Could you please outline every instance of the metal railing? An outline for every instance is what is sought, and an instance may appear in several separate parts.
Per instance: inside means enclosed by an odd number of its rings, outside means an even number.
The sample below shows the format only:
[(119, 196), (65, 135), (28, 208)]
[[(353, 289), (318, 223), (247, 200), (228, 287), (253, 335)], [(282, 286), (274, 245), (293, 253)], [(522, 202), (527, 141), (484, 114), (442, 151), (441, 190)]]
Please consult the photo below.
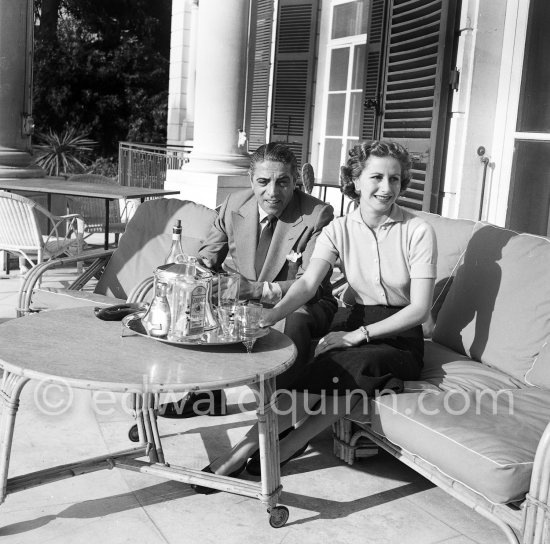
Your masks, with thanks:
[(119, 142), (118, 178), (120, 185), (163, 189), (166, 176), (167, 169), (180, 169), (187, 161), (192, 148), (188, 146), (182, 146), (155, 144), (148, 144), (124, 142)]

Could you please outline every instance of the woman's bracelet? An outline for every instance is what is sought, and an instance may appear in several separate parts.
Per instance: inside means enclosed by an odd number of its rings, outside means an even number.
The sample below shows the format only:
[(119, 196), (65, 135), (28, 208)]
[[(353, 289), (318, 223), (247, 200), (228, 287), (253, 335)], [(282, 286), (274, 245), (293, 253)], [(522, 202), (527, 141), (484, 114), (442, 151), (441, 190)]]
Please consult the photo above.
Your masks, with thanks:
[(364, 336), (367, 343), (371, 342), (370, 341), (370, 335), (368, 330), (366, 326), (361, 326), (360, 329), (359, 329)]

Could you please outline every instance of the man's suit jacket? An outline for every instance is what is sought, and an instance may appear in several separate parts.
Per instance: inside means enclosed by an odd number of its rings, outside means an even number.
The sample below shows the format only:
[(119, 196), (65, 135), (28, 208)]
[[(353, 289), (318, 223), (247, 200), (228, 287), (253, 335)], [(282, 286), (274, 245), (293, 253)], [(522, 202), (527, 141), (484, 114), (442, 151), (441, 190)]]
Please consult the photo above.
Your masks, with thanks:
[[(332, 221), (334, 214), (332, 206), (296, 189), (292, 199), (278, 219), (271, 243), (262, 269), (257, 277), (255, 269), (255, 256), (259, 233), (259, 220), (258, 203), (252, 190), (248, 189), (230, 194), (221, 207), (218, 215), (203, 245), (199, 251), (199, 256), (209, 260), (213, 268), (219, 269), (229, 254), (232, 262), (231, 266), (250, 281), (278, 282), (284, 295), (294, 281), (302, 275), (309, 262), (316, 240), (323, 227)], [(331, 292), (329, 276), (326, 277), (319, 295), (334, 305), (336, 304)]]

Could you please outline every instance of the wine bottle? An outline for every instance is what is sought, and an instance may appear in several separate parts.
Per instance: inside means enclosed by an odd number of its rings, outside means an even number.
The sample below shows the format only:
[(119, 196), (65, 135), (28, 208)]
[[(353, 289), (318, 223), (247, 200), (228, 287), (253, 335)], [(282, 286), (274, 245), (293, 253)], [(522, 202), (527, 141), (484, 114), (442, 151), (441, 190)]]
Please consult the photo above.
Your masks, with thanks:
[(165, 260), (164, 264), (169, 264), (179, 262), (186, 262), (187, 257), (183, 251), (181, 239), (182, 230), (181, 221), (179, 218), (173, 228), (172, 237), (172, 243), (168, 254)]

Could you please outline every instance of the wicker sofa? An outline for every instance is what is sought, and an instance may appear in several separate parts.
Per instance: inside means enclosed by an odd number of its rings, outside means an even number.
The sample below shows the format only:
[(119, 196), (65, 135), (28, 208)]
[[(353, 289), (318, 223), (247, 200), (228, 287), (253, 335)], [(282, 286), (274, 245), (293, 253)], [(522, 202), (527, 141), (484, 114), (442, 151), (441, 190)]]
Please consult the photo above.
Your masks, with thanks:
[(550, 239), (527, 234), (520, 234), (485, 223), (452, 219), (421, 213), (435, 228), (439, 249), (438, 272), (431, 323), (426, 324), (425, 365), (419, 381), (405, 383), (405, 392), (399, 395), (381, 395), (334, 426), (335, 453), (350, 464), (358, 457), (372, 454), (374, 442), (446, 491), (499, 525), (510, 542), (549, 544), (550, 537)]

